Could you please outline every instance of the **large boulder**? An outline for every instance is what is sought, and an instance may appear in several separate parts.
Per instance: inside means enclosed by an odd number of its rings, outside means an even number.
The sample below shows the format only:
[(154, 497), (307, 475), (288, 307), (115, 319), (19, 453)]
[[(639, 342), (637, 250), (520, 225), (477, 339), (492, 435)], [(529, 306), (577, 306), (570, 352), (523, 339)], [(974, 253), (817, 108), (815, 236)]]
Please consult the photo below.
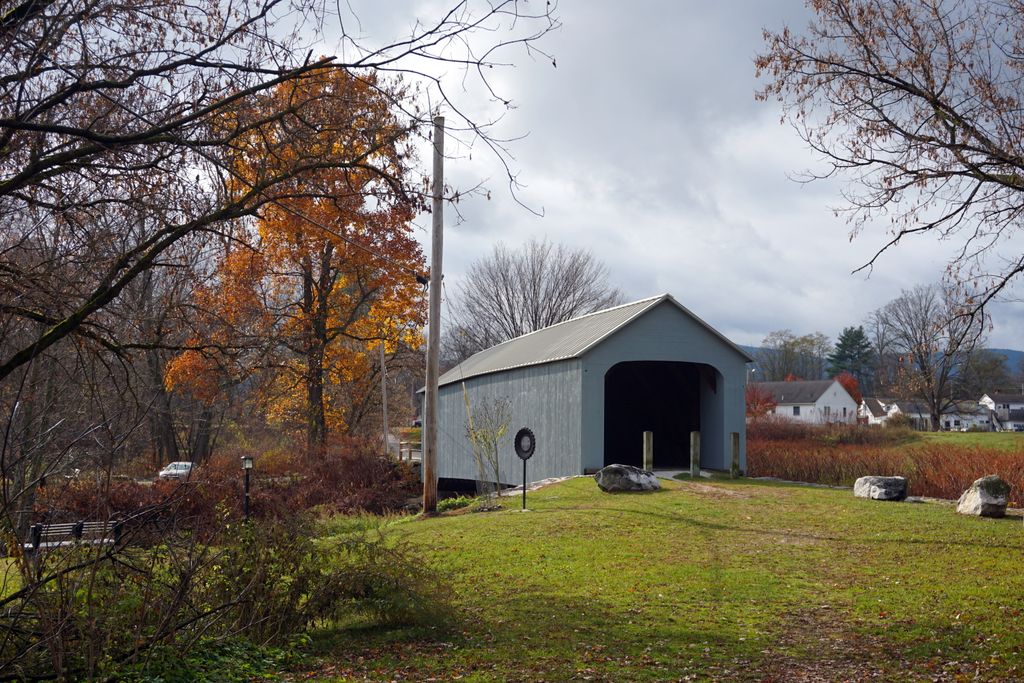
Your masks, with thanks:
[(859, 497), (880, 500), (901, 501), (907, 498), (907, 483), (905, 477), (895, 476), (866, 476), (856, 479), (854, 486), (854, 496)]
[(594, 475), (597, 484), (602, 491), (609, 492), (626, 492), (649, 491), (657, 490), (661, 488), (657, 478), (653, 473), (633, 466), (614, 464), (603, 468)]
[(961, 514), (999, 518), (1005, 516), (1009, 493), (1011, 488), (1009, 484), (996, 475), (988, 475), (975, 481), (960, 497), (957, 506), (957, 512)]

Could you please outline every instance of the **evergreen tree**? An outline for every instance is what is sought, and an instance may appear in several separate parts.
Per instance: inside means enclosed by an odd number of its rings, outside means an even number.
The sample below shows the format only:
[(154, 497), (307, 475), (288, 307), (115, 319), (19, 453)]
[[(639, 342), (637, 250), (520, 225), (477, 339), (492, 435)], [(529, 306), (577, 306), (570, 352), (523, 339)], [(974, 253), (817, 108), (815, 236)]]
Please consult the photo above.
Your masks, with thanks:
[(868, 394), (873, 390), (872, 383), (872, 346), (862, 326), (844, 328), (839, 337), (832, 352), (827, 358), (829, 375), (834, 376), (847, 372), (854, 376), (863, 392)]

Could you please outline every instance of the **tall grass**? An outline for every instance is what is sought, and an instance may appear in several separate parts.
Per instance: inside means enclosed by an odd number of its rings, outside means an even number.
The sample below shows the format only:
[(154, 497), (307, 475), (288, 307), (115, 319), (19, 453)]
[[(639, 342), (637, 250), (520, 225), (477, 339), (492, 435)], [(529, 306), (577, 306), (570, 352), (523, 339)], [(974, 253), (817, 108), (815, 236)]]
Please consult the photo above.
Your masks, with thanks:
[(1017, 505), (1024, 505), (1024, 451), (1009, 451), (971, 446), (927, 443), (911, 448), (902, 447), (908, 437), (893, 430), (850, 426), (840, 428), (809, 425), (783, 426), (775, 425), (752, 425), (748, 431), (747, 461), (749, 476), (769, 476), (788, 480), (850, 487), (858, 477), (867, 475), (902, 476), (908, 478), (909, 495), (956, 499), (977, 478), (990, 474), (997, 474), (1011, 485), (1010, 501)]

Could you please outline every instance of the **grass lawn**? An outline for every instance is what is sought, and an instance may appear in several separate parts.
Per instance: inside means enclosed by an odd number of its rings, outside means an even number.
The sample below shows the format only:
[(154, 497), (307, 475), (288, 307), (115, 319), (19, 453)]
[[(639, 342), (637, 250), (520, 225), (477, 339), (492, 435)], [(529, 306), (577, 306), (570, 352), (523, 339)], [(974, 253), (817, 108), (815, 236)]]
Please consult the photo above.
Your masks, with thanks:
[(953, 446), (981, 447), (1002, 450), (1011, 452), (1024, 450), (1024, 433), (1008, 432), (920, 432), (921, 440), (909, 443), (910, 448), (924, 444), (947, 444)]
[(810, 681), (825, 680), (1024, 680), (1024, 527), (1020, 519), (990, 520), (957, 516), (949, 505), (885, 503), (852, 498), (851, 492), (744, 481), (665, 482), (666, 490), (651, 494), (603, 495), (591, 479), (580, 477), (529, 495), (530, 512), (469, 513), (395, 524), (389, 532), (418, 548), (452, 590), (450, 614), (434, 628), (324, 631), (315, 637), (321, 663), (314, 680), (440, 680), (493, 681), (584, 680), (631, 681), (694, 680)]

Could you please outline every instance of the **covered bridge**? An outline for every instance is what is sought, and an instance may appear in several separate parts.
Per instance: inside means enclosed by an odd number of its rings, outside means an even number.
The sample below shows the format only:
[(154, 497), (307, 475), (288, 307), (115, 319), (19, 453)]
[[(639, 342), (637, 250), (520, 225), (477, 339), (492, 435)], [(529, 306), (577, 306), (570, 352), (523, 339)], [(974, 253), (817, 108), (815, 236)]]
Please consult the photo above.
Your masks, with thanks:
[(489, 401), (507, 400), (511, 407), (511, 423), (500, 448), (502, 483), (515, 483), (521, 476), (521, 464), (513, 452), (512, 437), (520, 427), (530, 427), (536, 436), (536, 451), (529, 463), (529, 480), (589, 473), (611, 463), (642, 465), (642, 432), (654, 432), (654, 468), (689, 468), (689, 432), (701, 431), (701, 467), (728, 470), (730, 463), (730, 432), (740, 433), (740, 470), (746, 470), (744, 385), (748, 355), (667, 294), (584, 315), (528, 334), (475, 354), (440, 377), (438, 405), (438, 478), (471, 480), (480, 479), (466, 430), (468, 409), (478, 413)]

